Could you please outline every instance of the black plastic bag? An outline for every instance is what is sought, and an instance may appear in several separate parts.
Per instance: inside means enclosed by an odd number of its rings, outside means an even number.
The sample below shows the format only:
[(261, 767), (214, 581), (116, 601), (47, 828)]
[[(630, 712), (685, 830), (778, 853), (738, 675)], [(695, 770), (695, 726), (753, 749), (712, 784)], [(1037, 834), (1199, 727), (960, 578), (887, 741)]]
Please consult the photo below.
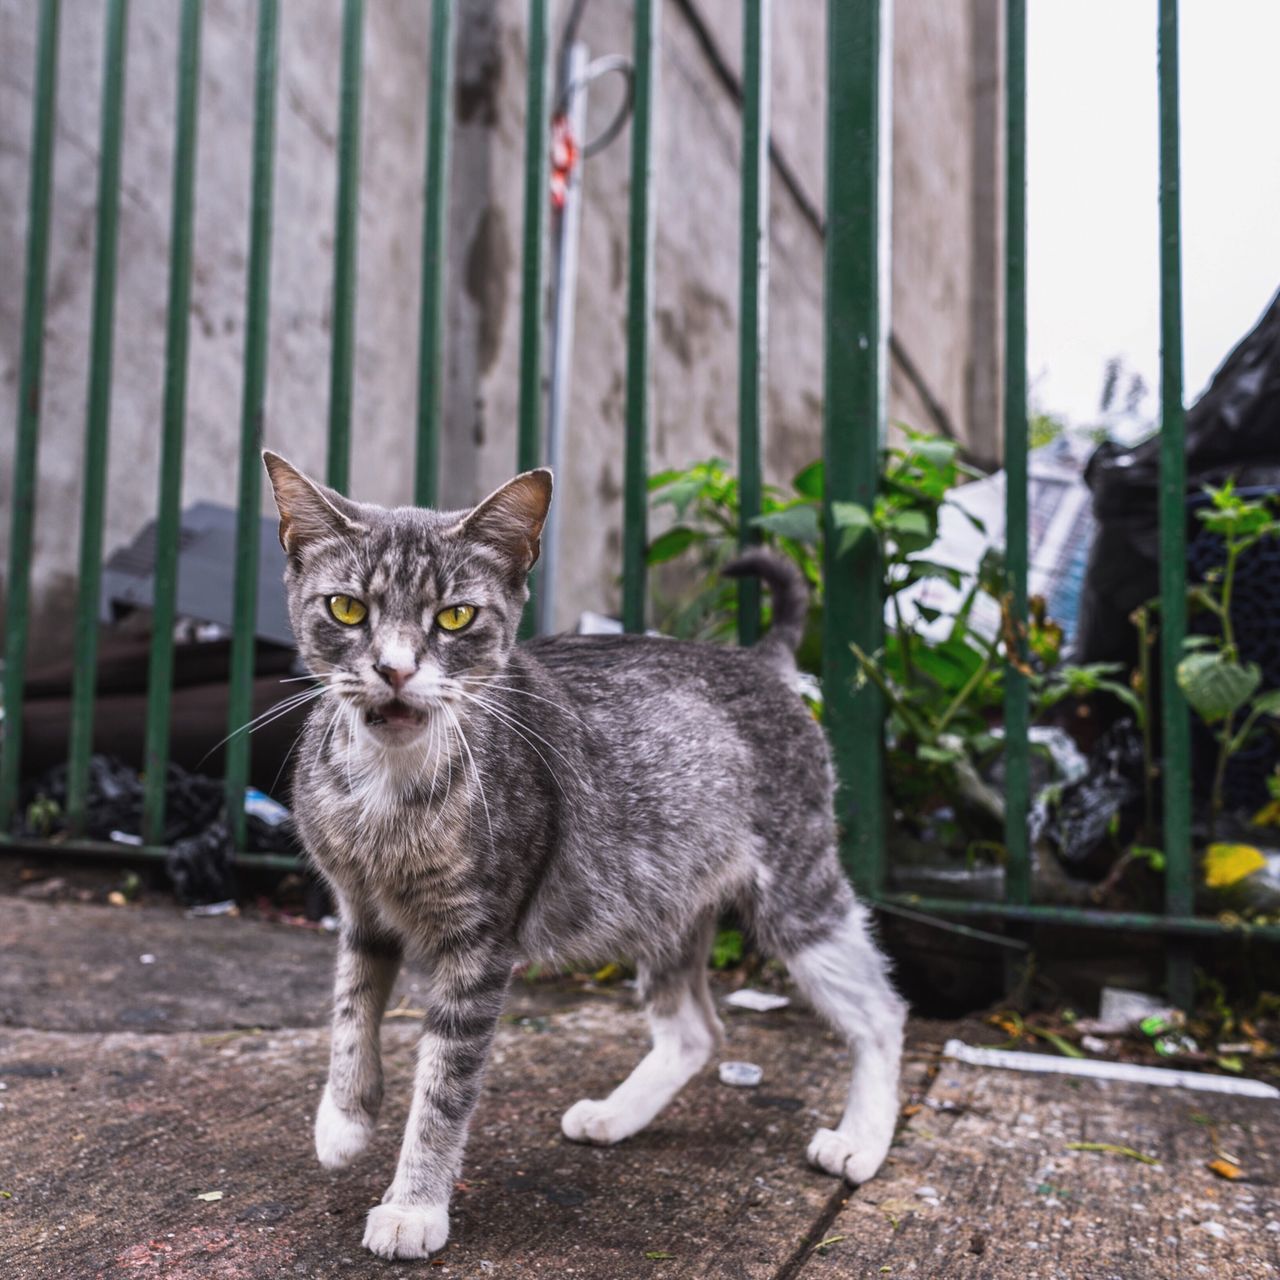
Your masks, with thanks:
[[(1092, 492), (1096, 528), (1082, 592), (1077, 649), (1080, 662), (1119, 661), (1133, 666), (1137, 658), (1137, 638), (1129, 614), (1158, 594), (1158, 508), (1160, 440), (1158, 435), (1131, 449), (1107, 442), (1097, 448), (1086, 469), (1085, 478)], [(1258, 322), (1221, 365), (1203, 396), (1186, 414), (1187, 493), (1191, 494), (1234, 475), (1240, 486), (1261, 486), (1280, 490), (1280, 293), (1276, 294)], [(1189, 509), (1189, 535), (1196, 532)]]

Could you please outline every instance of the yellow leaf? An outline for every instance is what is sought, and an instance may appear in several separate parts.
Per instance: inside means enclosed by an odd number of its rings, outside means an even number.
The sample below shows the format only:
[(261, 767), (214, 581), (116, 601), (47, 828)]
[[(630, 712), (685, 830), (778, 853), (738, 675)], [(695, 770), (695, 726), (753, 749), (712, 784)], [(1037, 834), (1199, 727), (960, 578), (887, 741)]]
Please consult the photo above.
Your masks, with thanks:
[(1271, 800), (1253, 816), (1252, 822), (1254, 826), (1280, 825), (1280, 800)]
[(1240, 844), (1215, 843), (1208, 846), (1204, 861), (1204, 878), (1207, 886), (1218, 888), (1230, 886), (1247, 877), (1265, 865), (1265, 857), (1256, 847)]

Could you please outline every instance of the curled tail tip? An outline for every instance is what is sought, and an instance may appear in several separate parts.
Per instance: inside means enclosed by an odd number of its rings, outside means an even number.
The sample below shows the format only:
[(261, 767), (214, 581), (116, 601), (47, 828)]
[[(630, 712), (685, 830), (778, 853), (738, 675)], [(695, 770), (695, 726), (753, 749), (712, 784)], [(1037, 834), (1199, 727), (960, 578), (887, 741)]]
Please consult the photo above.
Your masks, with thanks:
[(789, 558), (764, 548), (754, 548), (745, 552), (724, 566), (721, 572), (730, 577), (756, 576), (769, 588), (773, 606), (773, 618), (770, 630), (761, 640), (761, 644), (780, 644), (794, 654), (803, 636), (808, 614), (809, 587), (801, 571)]

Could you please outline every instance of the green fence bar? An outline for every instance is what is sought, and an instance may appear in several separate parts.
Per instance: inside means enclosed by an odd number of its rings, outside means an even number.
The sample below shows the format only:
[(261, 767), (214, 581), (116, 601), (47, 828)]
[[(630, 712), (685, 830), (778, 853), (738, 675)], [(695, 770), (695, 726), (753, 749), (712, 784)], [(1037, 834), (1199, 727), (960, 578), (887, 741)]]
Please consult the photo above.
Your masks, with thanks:
[(422, 250), (416, 457), (415, 462), (414, 504), (434, 507), (438, 501), (443, 371), (444, 289), (446, 262), (446, 225), (451, 114), (453, 0), (433, 0)]
[(1019, 904), (918, 896), (913, 894), (895, 893), (881, 896), (887, 903), (937, 915), (1000, 919), (1047, 926), (1077, 927), (1165, 934), (1173, 938), (1227, 938), (1280, 941), (1280, 924), (1253, 924), (1238, 917), (1219, 919), (1180, 915), (1116, 911), (1075, 907)]
[[(770, 83), (770, 0), (743, 0), (743, 82), (739, 363), (739, 412), (740, 544), (745, 547), (759, 540), (758, 530), (750, 522), (761, 513), (761, 447), (765, 382), (767, 374), (768, 231)], [(748, 577), (738, 580), (738, 638), (744, 647), (753, 644), (760, 633), (760, 591), (758, 579)]]
[[(1175, 679), (1186, 628), (1186, 490), (1180, 217), (1180, 170), (1178, 40), (1177, 0), (1159, 0), (1158, 61), (1160, 155), (1161, 329), (1161, 443), (1159, 495), (1163, 765), (1164, 850), (1166, 859), (1165, 906), (1169, 916), (1188, 916), (1194, 910), (1190, 797), (1190, 737), (1187, 705)], [(1171, 947), (1168, 956), (1168, 995), (1177, 1005), (1189, 1009), (1194, 995), (1191, 956), (1185, 948)]]
[(1026, 0), (1006, 0), (1006, 210), (1004, 388), (1004, 458), (1005, 466), (1007, 603), (1019, 652), (1010, 656), (1005, 668), (1005, 790), (1006, 898), (1015, 903), (1028, 903), (1031, 895), (1031, 867), (1027, 827), (1030, 785), (1028, 736), (1029, 722), (1029, 692), (1026, 678), (1013, 664), (1025, 660), (1024, 630), (1028, 611), (1028, 454), (1026, 316)]
[(652, 313), (653, 183), (652, 132), (661, 0), (635, 0), (633, 53), (634, 87), (631, 144), (627, 308), (623, 539), (622, 618), (626, 631), (638, 633), (645, 629), (647, 513), (647, 458), (649, 415), (649, 345)]
[[(546, 270), (546, 221), (549, 198), (549, 153), (550, 149), (548, 83), (548, 0), (529, 0), (524, 202), (518, 420), (517, 467), (522, 472), (542, 465), (543, 369), (543, 316)], [(524, 611), (519, 633), (525, 639), (535, 631), (537, 579), (536, 571), (529, 579), (530, 596)]]
[[(57, 857), (83, 857), (105, 860), (116, 866), (134, 863), (153, 863), (166, 861), (170, 851), (168, 847), (159, 845), (126, 845), (115, 842), (85, 839), (67, 839), (56, 842)], [(253, 872), (298, 872), (300, 864), (294, 855), (236, 853), (232, 859), (232, 865)], [(50, 842), (36, 838), (15, 837), (0, 832), (0, 849), (38, 857), (49, 855)]]
[(3, 695), (2, 752), (0, 756), (0, 832), (8, 830), (15, 814), (21, 773), (21, 740), (29, 617), (30, 583), (42, 376), (45, 300), (47, 276), (60, 0), (44, 0), (40, 9), (35, 68), (22, 339), (11, 508)]
[(862, 892), (874, 896), (883, 883), (885, 826), (882, 697), (869, 682), (854, 690), (859, 670), (849, 642), (872, 654), (883, 644), (883, 604), (879, 552), (875, 538), (866, 534), (842, 554), (831, 517), (831, 502), (854, 502), (870, 510), (876, 497), (884, 416), (883, 359), (887, 325), (882, 324), (880, 288), (881, 249), (880, 118), (881, 3), (877, 0), (827, 0), (827, 231), (825, 244), (824, 447), (826, 511), (823, 676), (826, 722), (840, 782), (837, 806), (844, 862)]
[(73, 834), (83, 834), (86, 816), (89, 763), (92, 748), (103, 522), (104, 517), (116, 281), (118, 216), (128, 0), (110, 0), (106, 8), (94, 275), (90, 347), (90, 364), (80, 536), (78, 592), (74, 630), (74, 657), (67, 799), (68, 826)]
[(357, 255), (359, 212), (361, 102), (364, 0), (344, 0), (343, 14), (338, 141), (338, 176), (336, 197), (333, 302), (328, 435), (327, 484), (343, 493), (349, 488), (350, 441), (357, 283)]
[(156, 550), (144, 765), (143, 839), (153, 845), (163, 841), (169, 738), (185, 419), (191, 265), (200, 61), (200, 35), (203, 0), (182, 0), (177, 73), (177, 106), (173, 174), (162, 445), (156, 527)]
[(255, 85), (250, 237), (247, 282), (246, 327), (236, 539), (233, 618), (228, 727), (225, 773), (228, 819), (237, 849), (245, 848), (244, 793), (249, 774), (250, 742), (245, 727), (251, 719), (254, 669), (262, 462), (260, 457), (265, 400), (276, 102), (278, 26), (278, 0), (259, 0)]

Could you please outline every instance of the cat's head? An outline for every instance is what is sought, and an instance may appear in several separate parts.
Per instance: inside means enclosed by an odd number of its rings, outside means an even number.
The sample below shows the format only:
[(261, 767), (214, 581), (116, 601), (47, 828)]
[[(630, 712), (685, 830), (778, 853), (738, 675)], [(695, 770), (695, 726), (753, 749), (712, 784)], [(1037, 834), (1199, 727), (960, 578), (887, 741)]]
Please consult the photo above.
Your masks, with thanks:
[(436, 714), (466, 716), (470, 698), (483, 696), (483, 680), (503, 668), (513, 646), (552, 493), (552, 472), (543, 468), (518, 475), (471, 510), (443, 512), (414, 508), (386, 508), (355, 502), (308, 478), (277, 454), (263, 453), (280, 515), (280, 538), (287, 560), (285, 579), (292, 626), (302, 659), (379, 743), (394, 747), (418, 740)]

